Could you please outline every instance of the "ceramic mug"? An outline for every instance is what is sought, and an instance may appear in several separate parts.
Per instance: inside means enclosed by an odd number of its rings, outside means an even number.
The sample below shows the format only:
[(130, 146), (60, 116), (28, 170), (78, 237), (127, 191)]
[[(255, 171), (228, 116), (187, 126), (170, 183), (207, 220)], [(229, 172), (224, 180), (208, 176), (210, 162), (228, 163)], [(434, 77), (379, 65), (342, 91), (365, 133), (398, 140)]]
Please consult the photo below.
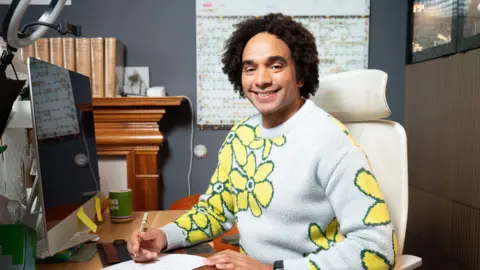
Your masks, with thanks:
[(109, 202), (110, 216), (111, 222), (116, 223), (124, 223), (132, 221), (132, 207), (133, 203), (132, 198), (132, 189), (124, 189), (120, 190), (109, 190)]

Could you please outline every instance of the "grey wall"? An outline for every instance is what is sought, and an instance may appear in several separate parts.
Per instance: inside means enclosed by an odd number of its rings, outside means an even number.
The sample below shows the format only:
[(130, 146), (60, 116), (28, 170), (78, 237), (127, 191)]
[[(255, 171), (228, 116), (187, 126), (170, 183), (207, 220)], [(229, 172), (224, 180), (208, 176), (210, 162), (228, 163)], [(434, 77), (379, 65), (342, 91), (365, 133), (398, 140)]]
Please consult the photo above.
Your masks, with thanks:
[[(150, 84), (165, 86), (169, 95), (185, 95), (195, 102), (196, 92), (195, 1), (151, 0), (134, 1), (130, 0), (73, 0), (73, 5), (65, 8), (61, 15), (61, 19), (67, 19), (73, 23), (78, 23), (82, 25), (84, 36), (115, 36), (125, 43), (127, 50), (126, 65), (131, 66), (150, 66)], [(407, 1), (391, 0), (371, 0), (370, 68), (382, 69), (389, 74), (388, 89), (388, 101), (393, 111), (391, 119), (403, 123), (404, 90), (407, 16)], [(167, 156), (163, 165), (163, 197), (159, 206), (166, 209), (173, 201), (188, 195), (187, 186), (187, 178), (190, 156), (190, 118), (189, 107), (186, 103), (182, 108), (171, 110), (169, 119), (162, 120), (160, 128), (168, 130), (166, 137), (168, 141)], [(192, 184), (192, 193), (204, 192), (216, 164), (216, 154), (227, 131), (201, 131), (195, 129), (195, 144), (205, 144), (210, 152), (207, 158), (194, 160), (191, 180)], [(43, 9), (35, 6), (27, 10), (25, 21), (34, 20), (39, 16)], [(1, 19), (7, 10), (6, 6), (0, 6)], [(50, 35), (56, 35), (50, 31)]]

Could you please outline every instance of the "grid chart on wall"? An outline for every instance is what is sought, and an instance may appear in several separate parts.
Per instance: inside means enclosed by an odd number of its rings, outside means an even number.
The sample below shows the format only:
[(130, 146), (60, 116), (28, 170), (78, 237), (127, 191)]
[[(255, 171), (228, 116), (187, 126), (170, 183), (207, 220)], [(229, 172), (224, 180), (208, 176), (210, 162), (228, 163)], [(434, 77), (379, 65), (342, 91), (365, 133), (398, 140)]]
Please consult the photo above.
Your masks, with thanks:
[(295, 1), (247, 0), (243, 1), (225, 0), (196, 0), (196, 39), (197, 71), (196, 75), (197, 87), (197, 124), (200, 129), (228, 129), (241, 120), (258, 112), (247, 99), (240, 98), (239, 93), (235, 92), (227, 77), (222, 71), (221, 59), (225, 41), (234, 30), (234, 25), (246, 18), (264, 15), (271, 12), (281, 12), (302, 23), (315, 36), (320, 60), (319, 67), (321, 77), (340, 72), (368, 68), (369, 30), (370, 5), (369, 0), (301, 0)]

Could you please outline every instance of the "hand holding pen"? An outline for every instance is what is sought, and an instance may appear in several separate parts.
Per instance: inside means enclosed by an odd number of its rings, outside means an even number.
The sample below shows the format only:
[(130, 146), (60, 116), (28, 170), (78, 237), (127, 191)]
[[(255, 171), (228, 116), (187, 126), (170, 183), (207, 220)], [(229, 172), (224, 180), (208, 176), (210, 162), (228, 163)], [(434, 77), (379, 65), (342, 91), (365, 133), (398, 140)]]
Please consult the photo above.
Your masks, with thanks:
[[(145, 229), (146, 224), (148, 219), (148, 213), (146, 210), (145, 213), (144, 213), (140, 229), (140, 233), (143, 233)], [(138, 257), (137, 256), (137, 252), (134, 253), (134, 258)], [(139, 243), (141, 243), (141, 239), (142, 238), (138, 237), (139, 241)]]
[(161, 251), (167, 246), (167, 241), (165, 233), (161, 230), (156, 228), (149, 228), (145, 230), (147, 221), (147, 214), (144, 214), (142, 225), (139, 230), (134, 231), (129, 237), (127, 247), (130, 255), (135, 261), (140, 262), (145, 262), (149, 261), (156, 260)]

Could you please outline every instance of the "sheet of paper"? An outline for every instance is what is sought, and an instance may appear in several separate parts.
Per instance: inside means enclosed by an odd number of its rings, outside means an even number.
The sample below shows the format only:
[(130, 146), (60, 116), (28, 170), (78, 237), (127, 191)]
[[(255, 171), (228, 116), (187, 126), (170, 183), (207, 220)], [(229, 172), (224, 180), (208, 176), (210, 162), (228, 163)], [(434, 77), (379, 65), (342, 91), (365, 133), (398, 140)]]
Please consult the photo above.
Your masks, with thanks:
[(32, 91), (33, 97), (35, 119), (37, 135), (40, 140), (44, 139), (79, 134), (79, 125), (77, 117), (73, 91), (70, 78), (69, 71), (55, 66), (39, 60), (32, 60), (30, 66)]
[(102, 269), (115, 270), (177, 270), (191, 270), (205, 265), (203, 262), (204, 258), (199, 256), (190, 255), (182, 254), (162, 254), (157, 261), (150, 263), (138, 263), (132, 260), (104, 268)]

